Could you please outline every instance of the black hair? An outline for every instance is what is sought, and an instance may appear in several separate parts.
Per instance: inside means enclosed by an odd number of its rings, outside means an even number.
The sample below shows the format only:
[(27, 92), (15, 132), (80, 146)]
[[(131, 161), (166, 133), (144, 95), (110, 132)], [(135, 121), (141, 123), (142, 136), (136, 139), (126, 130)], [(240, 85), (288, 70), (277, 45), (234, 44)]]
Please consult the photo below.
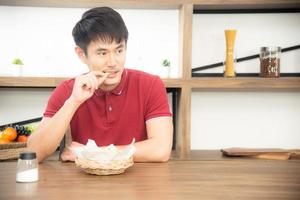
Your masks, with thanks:
[(99, 39), (103, 41), (112, 43), (114, 41), (117, 43), (121, 43), (124, 39), (127, 44), (128, 35), (128, 31), (126, 26), (120, 14), (111, 8), (107, 7), (97, 7), (89, 10), (85, 12), (82, 16), (81, 20), (77, 22), (77, 23), (73, 29), (72, 34), (76, 45), (80, 47), (85, 53), (87, 56), (87, 48), (91, 41), (95, 41)]

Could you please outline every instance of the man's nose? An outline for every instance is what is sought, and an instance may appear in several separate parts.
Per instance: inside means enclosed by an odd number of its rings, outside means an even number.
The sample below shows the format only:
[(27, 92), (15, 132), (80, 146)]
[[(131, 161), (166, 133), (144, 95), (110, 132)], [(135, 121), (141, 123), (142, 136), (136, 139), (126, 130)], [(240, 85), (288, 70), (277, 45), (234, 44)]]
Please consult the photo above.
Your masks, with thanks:
[(112, 67), (116, 66), (117, 63), (116, 59), (116, 55), (114, 53), (110, 53), (108, 60), (108, 66)]

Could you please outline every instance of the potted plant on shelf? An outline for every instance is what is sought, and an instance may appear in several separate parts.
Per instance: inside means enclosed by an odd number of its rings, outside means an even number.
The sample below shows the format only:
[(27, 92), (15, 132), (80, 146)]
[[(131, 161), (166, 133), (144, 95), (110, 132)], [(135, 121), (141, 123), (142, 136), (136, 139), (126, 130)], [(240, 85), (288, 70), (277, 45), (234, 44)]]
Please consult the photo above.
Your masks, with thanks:
[(170, 64), (170, 60), (168, 59), (163, 59), (162, 61), (162, 65), (163, 71), (162, 78), (170, 78), (170, 66), (171, 66)]
[(15, 58), (14, 60), (13, 58), (12, 65), (12, 74), (15, 76), (21, 76), (23, 72), (23, 65), (24, 65), (21, 59), (19, 58)]

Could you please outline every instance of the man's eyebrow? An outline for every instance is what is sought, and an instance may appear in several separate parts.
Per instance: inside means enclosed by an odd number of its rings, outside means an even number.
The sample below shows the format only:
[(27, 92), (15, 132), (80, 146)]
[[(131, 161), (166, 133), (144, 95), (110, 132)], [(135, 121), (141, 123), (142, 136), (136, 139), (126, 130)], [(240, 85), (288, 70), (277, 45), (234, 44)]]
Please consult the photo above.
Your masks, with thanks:
[[(96, 49), (97, 52), (103, 51), (107, 51), (109, 49), (99, 47), (99, 48)], [(124, 46), (124, 44), (119, 44), (116, 48), (117, 49), (125, 47)]]
[(119, 44), (116, 49), (123, 48), (124, 46), (124, 44)]
[(96, 49), (97, 52), (104, 51), (108, 50), (107, 49), (99, 47), (99, 48)]

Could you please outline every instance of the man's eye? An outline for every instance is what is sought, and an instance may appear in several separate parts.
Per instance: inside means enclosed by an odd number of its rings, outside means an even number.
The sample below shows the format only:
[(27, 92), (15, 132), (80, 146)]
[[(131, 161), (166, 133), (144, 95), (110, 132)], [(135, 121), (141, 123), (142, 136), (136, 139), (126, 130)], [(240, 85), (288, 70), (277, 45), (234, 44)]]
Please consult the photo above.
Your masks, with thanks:
[(105, 56), (106, 54), (106, 52), (99, 52), (98, 55)]
[(117, 50), (118, 53), (122, 53), (123, 51), (123, 49), (121, 49)]

